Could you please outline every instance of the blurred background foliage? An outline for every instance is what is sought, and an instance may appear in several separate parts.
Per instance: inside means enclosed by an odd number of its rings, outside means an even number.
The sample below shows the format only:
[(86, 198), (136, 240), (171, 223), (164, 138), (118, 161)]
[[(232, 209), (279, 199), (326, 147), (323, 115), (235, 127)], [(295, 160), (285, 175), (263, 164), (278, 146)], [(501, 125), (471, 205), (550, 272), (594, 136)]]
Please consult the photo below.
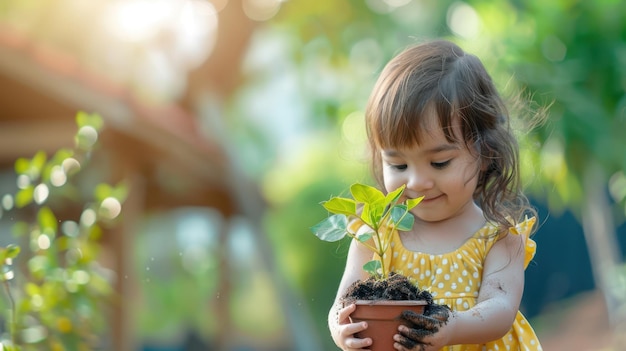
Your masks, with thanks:
[[(626, 55), (626, 3), (619, 1), (586, 2), (582, 1), (372, 1), (358, 2), (286, 2), (267, 30), (280, 33), (293, 43), (289, 52), (297, 68), (295, 86), (311, 105), (304, 113), (316, 124), (315, 129), (336, 131), (323, 145), (333, 145), (338, 151), (332, 152), (318, 145), (318, 154), (326, 155), (328, 164), (318, 166), (319, 177), (301, 188), (285, 206), (277, 205), (271, 216), (276, 218), (276, 226), (269, 229), (271, 235), (278, 237), (279, 252), (301, 252), (301, 265), (306, 265), (305, 248), (317, 247), (315, 257), (329, 256), (338, 260), (331, 266), (315, 261), (294, 277), (305, 277), (309, 284), (300, 283), (306, 296), (313, 301), (321, 296), (329, 303), (333, 294), (327, 285), (312, 281), (316, 275), (338, 282), (346, 247), (309, 242), (305, 228), (291, 227), (279, 218), (292, 218), (300, 201), (305, 206), (327, 199), (330, 193), (317, 190), (317, 184), (326, 183), (327, 169), (346, 169), (349, 165), (361, 166), (364, 159), (362, 120), (364, 101), (382, 65), (403, 47), (432, 37), (443, 37), (453, 40), (482, 59), (506, 98), (512, 102), (511, 111), (520, 130), (525, 182), (529, 195), (541, 210), (541, 222), (570, 213), (585, 227), (585, 235), (592, 260), (595, 265), (596, 285), (605, 290), (609, 308), (612, 320), (623, 320), (624, 301), (623, 278), (619, 273), (623, 266), (620, 249), (624, 247), (624, 236), (616, 237), (616, 230), (624, 221), (626, 155), (624, 151), (626, 112), (626, 74), (624, 62)], [(551, 227), (551, 232), (539, 230), (540, 269), (550, 265), (546, 260), (560, 260), (551, 253), (543, 255), (541, 242), (546, 240), (546, 246), (558, 250), (569, 245), (567, 233), (573, 226)], [(544, 290), (523, 301), (534, 317), (551, 302), (546, 296), (554, 293)], [(333, 181), (339, 184), (330, 194), (337, 194), (353, 181), (364, 180), (364, 171), (349, 172)], [(584, 215), (592, 211), (611, 214), (608, 218), (593, 220)], [(315, 320), (324, 322), (325, 305), (313, 309)], [(527, 292), (536, 293), (533, 280), (531, 275), (527, 282)], [(574, 264), (571, 268), (573, 276), (585, 270)], [(288, 183), (284, 181), (270, 181), (267, 187)], [(290, 176), (274, 168), (269, 174), (277, 172)], [(561, 265), (571, 264), (563, 259)]]
[[(2, 259), (3, 279), (6, 294), (2, 304), (6, 313), (2, 318), (6, 325), (6, 333), (1, 343), (6, 350), (88, 350), (109, 347), (102, 334), (106, 330), (108, 307), (115, 298), (112, 287), (112, 272), (101, 264), (101, 239), (103, 228), (112, 226), (118, 218), (128, 190), (123, 183), (113, 186), (92, 177), (80, 178), (80, 171), (89, 167), (90, 156), (96, 144), (103, 121), (100, 116), (79, 112), (76, 117), (75, 147), (59, 150), (49, 158), (44, 152), (38, 152), (31, 158), (19, 158), (15, 163), (17, 192), (2, 194), (3, 209), (13, 220), (11, 242), (6, 248), (17, 248), (21, 255), (7, 255)], [(80, 208), (74, 217), (58, 217), (55, 212), (73, 206)]]
[[(219, 118), (225, 133), (220, 133), (241, 174), (261, 188), (268, 205), (261, 224), (265, 237), (259, 237), (246, 219), (228, 221), (212, 209), (193, 209), (147, 214), (137, 230), (135, 265), (141, 297), (134, 306), (138, 333), (145, 350), (193, 350), (190, 339), (209, 346), (225, 329), (215, 317), (224, 304), (232, 317), (232, 349), (303, 350), (334, 349), (326, 328), (326, 317), (343, 269), (348, 243), (322, 243), (307, 229), (327, 214), (318, 203), (345, 192), (353, 182), (371, 183), (362, 114), (373, 83), (385, 63), (405, 46), (438, 36), (452, 40), (481, 59), (510, 104), (522, 145), (523, 177), (529, 195), (540, 209), (537, 258), (528, 270), (523, 308), (541, 335), (547, 338), (555, 329), (553, 321), (541, 317), (560, 301), (596, 288), (603, 292), (612, 328), (623, 328), (626, 290), (623, 259), (626, 194), (625, 112), (626, 104), (626, 3), (618, 0), (585, 1), (581, 0), (489, 0), (394, 0), (239, 1), (211, 0), (217, 13), (226, 6), (241, 6), (253, 28), (244, 51), (237, 86), (228, 95), (219, 97)], [(3, 4), (0, 13), (6, 21), (26, 26), (20, 19), (39, 3), (31, 0)], [(185, 82), (174, 79), (163, 83), (156, 95), (168, 94), (170, 101), (179, 98), (174, 89)], [(299, 334), (290, 319), (293, 310), (313, 324)], [(232, 296), (223, 296), (219, 280), (229, 273), (237, 273), (230, 281)], [(279, 301), (284, 287), (294, 292), (296, 298), (286, 306)], [(219, 252), (225, 248), (233, 265), (223, 272)], [(259, 246), (266, 238), (271, 246), (271, 267)], [(319, 342), (311, 347), (293, 340), (301, 337)], [(217, 27), (232, 30), (238, 26), (222, 22)], [(198, 112), (199, 124), (207, 123), (206, 113)], [(533, 126), (537, 114), (546, 118), (541, 124)], [(227, 244), (220, 243), (222, 231), (228, 232)], [(255, 313), (245, 314), (239, 304), (252, 308)], [(286, 286), (276, 285), (276, 276), (283, 277)], [(177, 71), (164, 77), (179, 77)]]

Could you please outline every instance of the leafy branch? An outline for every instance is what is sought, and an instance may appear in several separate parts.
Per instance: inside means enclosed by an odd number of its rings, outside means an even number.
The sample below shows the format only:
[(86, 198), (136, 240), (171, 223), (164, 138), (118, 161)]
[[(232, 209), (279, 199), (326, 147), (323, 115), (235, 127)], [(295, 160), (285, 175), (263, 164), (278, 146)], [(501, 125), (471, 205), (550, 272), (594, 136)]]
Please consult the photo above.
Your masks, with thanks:
[(311, 228), (312, 232), (323, 241), (334, 242), (342, 239), (346, 236), (358, 241), (375, 254), (377, 258), (366, 263), (363, 268), (367, 273), (379, 279), (386, 279), (390, 274), (383, 260), (384, 254), (388, 250), (391, 240), (391, 236), (395, 230), (406, 231), (410, 230), (414, 223), (414, 218), (410, 211), (422, 201), (423, 197), (400, 201), (405, 189), (404, 185), (386, 195), (372, 186), (356, 183), (349, 188), (352, 198), (342, 197), (333, 197), (329, 200), (322, 203), (322, 206), (332, 214)]
[[(6, 194), (2, 197), (4, 210), (16, 212), (10, 219), (15, 221), (11, 230), (24, 249), (16, 267), (21, 269), (16, 275), (12, 271), (12, 261), (20, 252), (20, 245), (11, 245), (0, 248), (1, 279), (6, 291), (10, 310), (9, 323), (10, 340), (1, 340), (0, 349), (10, 351), (25, 350), (96, 350), (102, 342), (100, 335), (106, 321), (104, 301), (112, 295), (111, 276), (98, 262), (102, 245), (98, 242), (104, 233), (102, 225), (113, 225), (120, 216), (122, 207), (129, 191), (125, 182), (115, 185), (87, 182), (76, 176), (88, 166), (104, 122), (99, 115), (80, 112), (76, 115), (77, 131), (75, 135), (75, 147), (59, 149), (52, 156), (40, 150), (31, 158), (20, 158), (15, 161), (16, 183), (18, 188), (15, 194)], [(63, 218), (69, 215), (66, 210), (62, 216), (57, 213), (69, 208), (70, 212), (81, 209), (78, 218)], [(18, 276), (20, 282), (11, 288), (8, 281)]]

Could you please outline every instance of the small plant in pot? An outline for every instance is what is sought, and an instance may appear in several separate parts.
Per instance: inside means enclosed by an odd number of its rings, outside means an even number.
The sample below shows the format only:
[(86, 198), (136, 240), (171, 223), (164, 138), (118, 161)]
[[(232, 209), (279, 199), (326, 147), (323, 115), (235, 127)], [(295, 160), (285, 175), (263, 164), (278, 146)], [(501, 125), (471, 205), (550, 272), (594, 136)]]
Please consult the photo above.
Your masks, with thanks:
[(397, 333), (398, 326), (406, 323), (399, 317), (405, 309), (422, 314), (426, 306), (434, 303), (429, 291), (422, 290), (406, 276), (392, 271), (385, 264), (384, 255), (388, 251), (393, 231), (408, 231), (413, 227), (414, 217), (409, 211), (421, 202), (422, 197), (400, 201), (405, 188), (403, 186), (385, 195), (379, 190), (371, 186), (355, 183), (350, 188), (351, 197), (333, 197), (321, 205), (332, 214), (311, 228), (312, 232), (323, 241), (333, 242), (341, 240), (347, 235), (372, 251), (374, 259), (362, 266), (369, 276), (366, 280), (360, 280), (353, 283), (343, 298), (346, 303), (354, 302), (358, 307), (350, 317), (353, 322), (367, 320), (369, 327), (358, 335), (363, 338), (370, 337), (373, 341), (372, 350), (386, 350), (393, 341), (392, 336)]

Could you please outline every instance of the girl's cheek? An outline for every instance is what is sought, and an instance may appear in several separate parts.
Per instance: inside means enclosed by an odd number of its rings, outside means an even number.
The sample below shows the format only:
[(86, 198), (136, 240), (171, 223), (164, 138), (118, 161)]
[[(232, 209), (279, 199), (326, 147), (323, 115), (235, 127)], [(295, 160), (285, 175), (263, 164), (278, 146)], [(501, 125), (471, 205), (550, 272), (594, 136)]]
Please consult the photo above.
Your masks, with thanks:
[(394, 176), (388, 171), (387, 171), (383, 173), (384, 187), (389, 193), (390, 189), (395, 189), (394, 184), (397, 182)]
[(385, 191), (390, 192), (405, 184), (406, 184), (406, 182), (403, 177), (400, 177), (396, 175), (390, 175), (386, 177), (385, 177), (384, 181)]

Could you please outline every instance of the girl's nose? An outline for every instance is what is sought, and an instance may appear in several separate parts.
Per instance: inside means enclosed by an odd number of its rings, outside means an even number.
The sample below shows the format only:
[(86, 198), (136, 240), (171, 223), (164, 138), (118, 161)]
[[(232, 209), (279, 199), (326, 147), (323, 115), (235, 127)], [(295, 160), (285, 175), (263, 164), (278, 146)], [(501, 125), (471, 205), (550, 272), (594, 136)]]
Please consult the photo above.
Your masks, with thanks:
[(434, 185), (434, 180), (432, 176), (426, 171), (413, 170), (409, 176), (407, 183), (407, 188), (408, 188), (419, 194), (423, 193), (426, 190), (431, 189)]

